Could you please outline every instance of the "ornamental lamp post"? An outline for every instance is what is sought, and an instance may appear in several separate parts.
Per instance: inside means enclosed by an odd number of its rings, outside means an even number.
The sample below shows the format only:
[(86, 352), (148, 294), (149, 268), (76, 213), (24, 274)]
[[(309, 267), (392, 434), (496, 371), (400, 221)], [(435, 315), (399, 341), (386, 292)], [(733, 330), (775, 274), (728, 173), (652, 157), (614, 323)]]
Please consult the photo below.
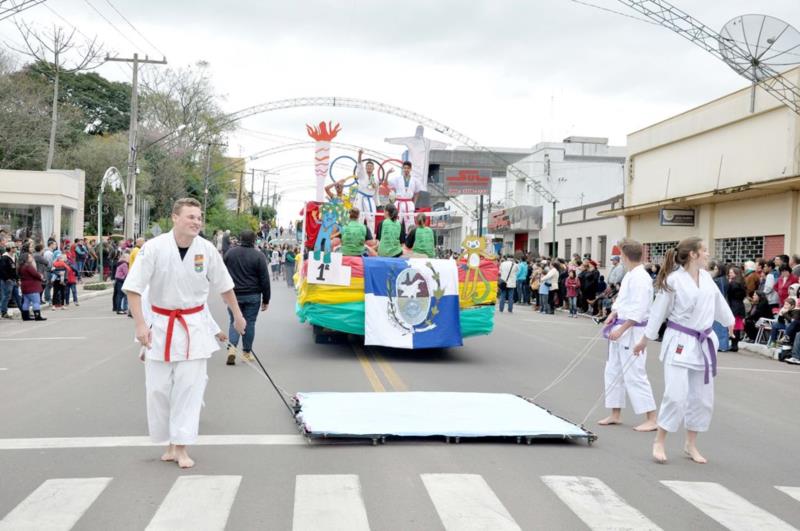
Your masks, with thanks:
[(98, 243), (101, 247), (98, 257), (98, 267), (101, 283), (104, 279), (103, 258), (102, 248), (103, 246), (102, 234), (103, 196), (106, 185), (110, 185), (113, 191), (121, 190), (125, 196), (125, 187), (124, 182), (120, 173), (116, 167), (109, 167), (106, 171), (101, 181), (98, 196), (98, 209), (97, 232)]

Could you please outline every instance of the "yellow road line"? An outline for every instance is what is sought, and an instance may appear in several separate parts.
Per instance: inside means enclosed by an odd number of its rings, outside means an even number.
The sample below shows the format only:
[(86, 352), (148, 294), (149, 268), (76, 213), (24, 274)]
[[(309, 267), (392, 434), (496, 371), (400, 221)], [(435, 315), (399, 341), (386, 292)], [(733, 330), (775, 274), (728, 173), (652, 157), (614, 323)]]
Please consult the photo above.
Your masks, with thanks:
[(395, 391), (403, 392), (408, 391), (408, 386), (396, 372), (388, 361), (380, 354), (370, 350), (370, 353), (388, 381)]
[(357, 345), (351, 345), (367, 378), (375, 392), (385, 392), (386, 390), (378, 375), (361, 347)]

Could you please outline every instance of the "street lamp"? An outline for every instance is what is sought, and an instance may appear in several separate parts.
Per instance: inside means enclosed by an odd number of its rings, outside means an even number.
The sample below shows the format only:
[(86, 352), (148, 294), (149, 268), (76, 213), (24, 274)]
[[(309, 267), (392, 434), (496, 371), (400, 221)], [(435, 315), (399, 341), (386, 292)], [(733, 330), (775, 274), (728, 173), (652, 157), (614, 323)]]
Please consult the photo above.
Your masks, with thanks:
[(125, 196), (125, 187), (124, 182), (120, 173), (116, 167), (109, 167), (106, 171), (101, 181), (98, 196), (98, 210), (97, 233), (98, 243), (101, 247), (98, 258), (100, 280), (102, 281), (104, 277), (103, 274), (102, 232), (103, 196), (106, 185), (110, 185), (114, 192), (121, 188)]

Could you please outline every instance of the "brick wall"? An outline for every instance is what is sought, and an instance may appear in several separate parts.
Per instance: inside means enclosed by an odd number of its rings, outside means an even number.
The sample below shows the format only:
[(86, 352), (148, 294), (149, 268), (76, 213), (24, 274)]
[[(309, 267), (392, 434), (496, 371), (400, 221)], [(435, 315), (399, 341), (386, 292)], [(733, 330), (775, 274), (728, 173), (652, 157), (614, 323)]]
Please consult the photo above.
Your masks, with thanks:
[(764, 257), (768, 259), (780, 254), (784, 254), (784, 249), (785, 239), (784, 235), (764, 236)]

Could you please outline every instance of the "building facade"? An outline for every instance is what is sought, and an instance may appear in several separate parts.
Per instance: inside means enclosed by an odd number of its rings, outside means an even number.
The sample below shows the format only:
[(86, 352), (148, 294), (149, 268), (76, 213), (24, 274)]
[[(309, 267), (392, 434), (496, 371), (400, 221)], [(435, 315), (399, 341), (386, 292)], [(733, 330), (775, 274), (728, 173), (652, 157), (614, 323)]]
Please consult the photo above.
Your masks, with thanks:
[[(724, 261), (740, 263), (757, 257), (800, 251), (800, 222), (798, 215), (800, 192), (800, 116), (761, 89), (757, 89), (755, 112), (750, 112), (751, 89), (748, 87), (628, 135), (629, 158), (626, 167), (624, 207), (609, 210), (604, 214), (625, 216), (627, 235), (646, 244), (646, 259), (657, 262), (669, 248), (685, 237), (698, 235), (705, 240), (713, 256)], [(793, 83), (800, 84), (800, 69), (796, 68), (784, 74)]]
[(559, 210), (567, 212), (574, 208), (592, 205), (623, 193), (626, 148), (621, 146), (609, 146), (607, 138), (571, 136), (560, 142), (546, 142), (535, 145), (532, 154), (519, 161), (515, 166), (537, 181), (557, 197), (557, 205), (544, 201), (529, 183), (508, 173), (505, 202), (510, 207), (528, 205), (541, 208), (541, 223), (539, 227), (530, 229), (530, 224), (512, 225), (504, 239), (504, 249), (513, 246), (514, 250), (526, 250), (548, 256), (564, 256), (564, 249), (560, 247), (553, 249), (553, 223), (556, 228), (556, 242), (565, 242), (558, 232), (560, 222), (554, 216)]
[(72, 239), (83, 236), (85, 172), (77, 170), (30, 171), (18, 170), (0, 170), (0, 228), (6, 231), (11, 237), (22, 239), (31, 237), (45, 242), (48, 238), (64, 239)]

